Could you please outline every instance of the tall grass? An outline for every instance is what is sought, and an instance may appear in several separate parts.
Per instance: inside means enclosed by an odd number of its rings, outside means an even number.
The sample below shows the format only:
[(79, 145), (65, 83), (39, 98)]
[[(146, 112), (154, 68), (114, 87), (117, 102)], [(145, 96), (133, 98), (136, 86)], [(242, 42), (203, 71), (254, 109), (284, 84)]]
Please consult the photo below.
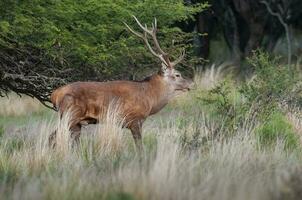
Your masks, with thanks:
[[(178, 104), (173, 104), (161, 113), (147, 120), (144, 126), (143, 140), (146, 152), (144, 159), (139, 159), (135, 151), (135, 147), (130, 131), (123, 129), (121, 121), (116, 114), (116, 106), (111, 108), (102, 124), (83, 128), (79, 145), (73, 145), (70, 137), (68, 120), (71, 115), (67, 115), (60, 121), (43, 119), (27, 126), (17, 134), (5, 133), (0, 138), (0, 198), (5, 199), (149, 199), (203, 199), (207, 200), (236, 199), (301, 199), (302, 180), (301, 171), (301, 158), (299, 149), (286, 150), (284, 140), (279, 140), (268, 148), (263, 148), (259, 144), (259, 139), (255, 133), (258, 127), (253, 117), (247, 115), (245, 122), (238, 126), (229, 137), (225, 138), (227, 129), (223, 128), (223, 117), (219, 123), (208, 114), (205, 108), (192, 108), (193, 112), (188, 112), (186, 105), (187, 100), (191, 101), (199, 90), (198, 89)], [(48, 137), (54, 129), (57, 129), (57, 144), (55, 148), (49, 148), (48, 143)], [(295, 128), (301, 131), (299, 117), (291, 112), (286, 116), (296, 124)]]
[[(149, 144), (149, 150), (144, 160), (140, 161), (135, 155), (132, 141), (129, 132), (118, 128), (111, 129), (109, 134), (103, 135), (98, 132), (107, 129), (97, 128), (92, 135), (83, 135), (80, 146), (71, 148), (69, 138), (65, 136), (67, 126), (59, 125), (58, 135), (63, 137), (57, 137), (58, 146), (54, 149), (48, 147), (47, 138), (53, 126), (43, 121), (30, 129), (37, 131), (36, 137), (30, 137), (2, 138), (0, 149), (0, 194), (3, 198), (12, 199), (124, 199), (275, 199), (279, 197), (295, 195), (299, 194), (299, 186), (302, 182), (292, 183), (290, 179), (300, 176), (297, 172), (300, 163), (300, 159), (295, 152), (284, 152), (282, 140), (270, 150), (263, 151), (258, 148), (256, 138), (246, 129), (242, 128), (240, 133), (228, 140), (210, 140), (194, 149), (186, 150), (183, 145), (181, 138), (182, 134), (193, 134), (190, 125), (180, 128), (172, 117), (163, 127), (156, 130), (156, 142)], [(12, 146), (11, 140), (21, 140), (18, 148)], [(143, 137), (148, 138), (152, 133), (147, 132)], [(287, 182), (295, 184), (294, 188), (288, 186)], [(112, 127), (112, 123), (104, 126)], [(151, 120), (148, 125), (156, 122)], [(198, 127), (202, 130), (206, 127)], [(208, 133), (210, 139), (212, 133)], [(300, 177), (295, 181), (301, 181)], [(283, 190), (285, 186), (290, 188)]]
[(8, 97), (0, 98), (0, 116), (20, 116), (37, 112), (41, 112), (43, 110), (43, 106), (37, 100), (27, 96), (22, 96), (22, 99), (21, 97), (17, 95), (12, 93)]
[(226, 76), (233, 70), (231, 63), (226, 62), (219, 65), (212, 64), (211, 66), (206, 68), (205, 70), (197, 72), (194, 78), (195, 83), (199, 89), (210, 90), (214, 88), (216, 86), (222, 81), (223, 81)]

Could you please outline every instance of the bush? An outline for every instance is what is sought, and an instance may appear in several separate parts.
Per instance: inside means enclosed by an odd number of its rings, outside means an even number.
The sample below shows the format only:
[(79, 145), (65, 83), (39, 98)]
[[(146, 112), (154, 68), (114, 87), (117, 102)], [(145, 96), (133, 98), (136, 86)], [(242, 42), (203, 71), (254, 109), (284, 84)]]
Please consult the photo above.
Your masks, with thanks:
[(280, 104), (294, 102), (292, 101), (298, 97), (294, 92), (294, 89), (298, 82), (298, 73), (294, 73), (293, 70), (279, 63), (277, 58), (273, 58), (267, 53), (266, 53), (259, 50), (254, 52), (254, 54), (250, 59), (249, 57), (249, 62), (254, 70), (255, 74), (251, 81), (247, 81), (246, 83), (241, 86), (239, 90), (245, 100), (245, 104), (247, 108), (252, 107), (257, 112), (265, 119), (271, 115), (269, 114), (280, 106)]
[(298, 147), (298, 139), (297, 135), (294, 131), (292, 126), (287, 120), (281, 112), (273, 112), (270, 117), (268, 121), (261, 125), (256, 132), (259, 141), (261, 146), (270, 146), (274, 144), (279, 141), (283, 141), (286, 149), (294, 149)]
[(236, 87), (234, 83), (229, 80), (226, 80), (221, 83), (211, 90), (207, 92), (204, 96), (200, 98), (206, 105), (215, 120), (220, 126), (224, 127), (227, 133), (233, 133), (243, 122), (246, 118), (246, 114), (244, 106), (242, 103), (241, 95)]
[(291, 107), (293, 103), (296, 107), (301, 101), (301, 95), (296, 91), (299, 91), (299, 82), (298, 73), (280, 64), (276, 58), (273, 58), (266, 53), (259, 51), (255, 51), (253, 56), (248, 60), (254, 71), (254, 77), (238, 86), (227, 80), (210, 91), (202, 101), (208, 104), (210, 109), (214, 110), (218, 123), (227, 130), (226, 133), (236, 133), (237, 128), (242, 126), (249, 121), (258, 123), (259, 127), (256, 132), (261, 145), (275, 144), (279, 140), (284, 140), (286, 149), (293, 149), (298, 146), (298, 141), (295, 132), (283, 114), (286, 110), (288, 106)]

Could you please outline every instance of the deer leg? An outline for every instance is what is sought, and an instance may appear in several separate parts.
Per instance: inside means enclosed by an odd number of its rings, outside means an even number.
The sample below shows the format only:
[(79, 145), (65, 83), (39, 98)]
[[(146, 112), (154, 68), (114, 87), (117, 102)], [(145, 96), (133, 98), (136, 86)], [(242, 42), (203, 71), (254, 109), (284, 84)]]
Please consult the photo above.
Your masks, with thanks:
[(56, 144), (55, 140), (56, 142), (56, 139), (57, 129), (53, 131), (49, 136), (48, 141), (49, 147), (54, 148)]
[(130, 127), (131, 132), (136, 146), (136, 148), (139, 154), (141, 155), (144, 151), (142, 140), (141, 131), (142, 133), (142, 124), (143, 123), (140, 122), (136, 123)]
[(71, 137), (78, 145), (79, 141), (79, 140), (81, 132), (81, 126), (78, 122), (77, 124), (70, 126)]
[(80, 106), (74, 106), (70, 109), (71, 117), (71, 118), (69, 122), (70, 126), (69, 125), (70, 135), (71, 137), (76, 144), (78, 145), (81, 132), (81, 122), (83, 118), (83, 114), (82, 109)]
[[(70, 130), (71, 134), (71, 138), (78, 144), (79, 143), (79, 139), (81, 132), (81, 126), (80, 124), (76, 124), (76, 125), (71, 126), (69, 130)], [(55, 148), (56, 144), (56, 140), (57, 130), (54, 130), (49, 136), (48, 140), (49, 146), (49, 147), (54, 148)]]

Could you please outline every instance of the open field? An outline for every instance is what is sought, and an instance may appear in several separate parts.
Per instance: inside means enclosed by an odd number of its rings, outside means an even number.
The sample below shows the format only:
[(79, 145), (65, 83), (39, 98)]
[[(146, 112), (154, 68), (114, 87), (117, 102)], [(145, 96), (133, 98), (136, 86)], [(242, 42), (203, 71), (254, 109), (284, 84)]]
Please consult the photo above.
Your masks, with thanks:
[[(263, 147), (256, 133), (260, 124), (251, 116), (246, 116), (245, 121), (230, 134), (226, 126), (224, 117), (218, 118), (211, 115), (211, 109), (198, 100), (206, 88), (212, 87), (217, 80), (222, 78), (217, 74), (213, 75), (208, 72), (206, 81), (203, 76), (196, 79), (197, 89), (173, 102), (160, 113), (148, 119), (144, 126), (143, 140), (145, 148), (145, 154), (142, 160), (137, 157), (130, 132), (121, 128), (113, 115), (108, 117), (107, 121), (103, 125), (84, 128), (79, 146), (72, 147), (68, 132), (67, 115), (61, 123), (57, 122), (56, 114), (44, 108), (36, 102), (28, 98), (20, 98), (14, 95), (7, 98), (0, 99), (0, 124), (1, 128), (0, 147), (0, 193), (1, 199), (128, 199), (204, 199), (208, 200), (235, 199), (302, 199), (302, 164), (300, 143), (293, 148), (286, 148), (286, 140), (279, 139), (268, 147)], [(297, 136), (301, 130), (302, 125), (298, 113), (287, 112), (288, 121)], [(59, 129), (56, 148), (51, 150), (48, 146), (48, 136), (57, 125)]]
[[(212, 0), (208, 1), (184, 0), (95, 0), (83, 1), (61, 0), (8, 1), (0, 0), (0, 200), (184, 200), (302, 200), (302, 0)], [(100, 84), (93, 81), (105, 81)], [(50, 98), (54, 105), (49, 104)], [(60, 110), (59, 114), (53, 110)]]

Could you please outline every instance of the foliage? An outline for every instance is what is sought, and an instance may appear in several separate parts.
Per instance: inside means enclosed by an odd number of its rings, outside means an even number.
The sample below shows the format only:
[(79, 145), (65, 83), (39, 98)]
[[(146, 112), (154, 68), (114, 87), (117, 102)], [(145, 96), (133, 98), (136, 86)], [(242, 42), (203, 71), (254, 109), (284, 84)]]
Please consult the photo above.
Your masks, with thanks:
[(249, 61), (254, 70), (254, 76), (249, 80), (237, 86), (226, 80), (208, 92), (208, 95), (201, 100), (209, 105), (215, 114), (218, 122), (221, 121), (221, 125), (225, 127), (228, 133), (234, 133), (238, 127), (243, 126), (246, 122), (248, 117), (260, 126), (257, 133), (259, 137), (259, 142), (264, 145), (266, 145), (277, 141), (281, 138), (285, 143), (286, 148), (292, 148), (297, 147), (298, 141), (293, 129), (285, 117), (283, 113), (286, 112), (286, 107), (298, 106), (301, 98), (299, 86), (299, 80), (298, 73), (293, 73), (293, 71), (278, 63), (278, 59), (272, 58), (268, 54), (261, 51), (256, 51)]
[[(45, 50), (51, 58), (58, 61), (62, 65), (77, 68), (82, 68), (86, 66), (92, 66), (98, 69), (103, 78), (126, 77), (134, 73), (139, 67), (153, 63), (145, 59), (150, 56), (149, 55), (140, 41), (126, 31), (123, 21), (133, 26), (134, 21), (130, 15), (135, 15), (144, 23), (150, 24), (155, 16), (158, 19), (160, 31), (160, 39), (166, 48), (171, 47), (171, 41), (174, 40), (171, 51), (176, 54), (183, 45), (187, 35), (173, 25), (177, 22), (184, 21), (193, 16), (196, 12), (200, 12), (205, 6), (200, 4), (193, 6), (185, 6), (181, 0), (172, 0), (166, 1), (162, 0), (152, 1), (154, 0), (140, 1), (136, 0), (130, 2), (122, 0), (115, 1), (105, 0), (100, 0), (78, 1), (76, 3), (72, 0), (56, 1), (46, 1), (36, 0), (34, 1), (6, 1), (1, 3), (0, 29), (2, 34), (23, 44), (28, 44)], [(1, 43), (6, 42), (0, 40)]]
[(125, 30), (124, 21), (136, 29), (134, 20), (131, 15), (135, 15), (144, 23), (150, 24), (156, 16), (159, 26), (159, 39), (164, 49), (174, 57), (179, 56), (180, 51), (184, 48), (192, 49), (190, 43), (192, 33), (184, 33), (176, 24), (193, 18), (193, 15), (207, 7), (207, 3), (188, 6), (181, 0), (131, 1), (119, 0), (115, 1), (105, 0), (74, 1), (70, 0), (57, 1), (53, 0), (45, 2), (41, 0), (27, 1), (20, 1), (10, 0), (0, 2), (0, 96), (6, 95), (10, 91), (35, 97), (43, 103), (49, 100), (49, 95), (53, 89), (68, 82), (83, 80), (99, 80), (126, 79), (139, 77), (146, 73), (146, 68), (154, 70), (154, 61), (140, 40)]
[(272, 112), (270, 116), (267, 121), (260, 126), (257, 131), (257, 135), (259, 139), (260, 144), (265, 147), (271, 146), (272, 144), (276, 144), (276, 142), (278, 142), (283, 141), (286, 149), (294, 149), (298, 147), (298, 140), (299, 142), (297, 135), (294, 131), (292, 126), (287, 120), (281, 112)]
[(264, 117), (270, 115), (271, 112), (277, 108), (282, 104), (287, 104), (294, 103), (299, 97), (298, 90), (299, 76), (298, 78), (299, 73), (294, 73), (294, 69), (290, 69), (283, 65), (278, 62), (278, 59), (272, 57), (267, 53), (258, 50), (254, 52), (254, 54), (249, 60), (254, 70), (255, 75), (252, 79), (241, 86), (239, 90), (245, 99), (245, 105), (249, 107), (253, 106), (256, 111), (264, 115)]
[(218, 122), (220, 122), (221, 126), (224, 126), (228, 134), (229, 133), (234, 133), (238, 126), (242, 125), (244, 120), (247, 116), (241, 100), (241, 94), (237, 90), (236, 86), (232, 82), (231, 80), (226, 79), (209, 91), (208, 90), (207, 94), (200, 98), (201, 101), (208, 106), (214, 118), (216, 118)]

